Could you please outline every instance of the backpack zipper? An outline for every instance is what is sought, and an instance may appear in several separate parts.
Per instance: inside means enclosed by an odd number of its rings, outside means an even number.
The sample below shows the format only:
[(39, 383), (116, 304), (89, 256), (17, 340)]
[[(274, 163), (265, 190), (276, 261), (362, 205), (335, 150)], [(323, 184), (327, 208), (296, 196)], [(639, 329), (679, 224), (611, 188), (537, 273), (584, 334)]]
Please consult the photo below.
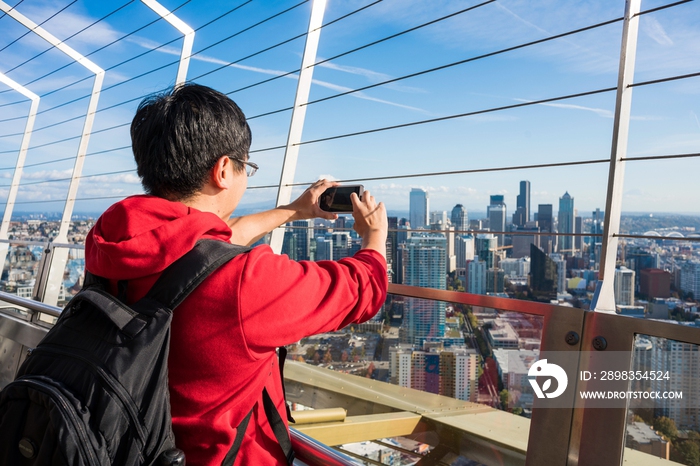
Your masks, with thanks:
[(106, 383), (122, 404), (131, 420), (139, 439), (145, 448), (146, 442), (146, 436), (141, 424), (137, 411), (131, 398), (127, 391), (119, 383), (115, 381), (114, 377), (108, 373), (96, 363), (88, 358), (77, 354), (68, 352), (53, 346), (43, 345), (34, 349), (33, 356), (38, 352), (54, 353), (66, 357), (76, 359), (88, 364)]
[(94, 448), (89, 438), (82, 422), (77, 417), (63, 394), (57, 389), (45, 382), (30, 377), (33, 376), (23, 376), (16, 381), (16, 383), (25, 385), (34, 386), (41, 391), (48, 392), (52, 399), (58, 402), (56, 405), (67, 420), (68, 419), (77, 433), (80, 440), (79, 446), (83, 452), (84, 457), (88, 459), (90, 465), (100, 466), (95, 453)]

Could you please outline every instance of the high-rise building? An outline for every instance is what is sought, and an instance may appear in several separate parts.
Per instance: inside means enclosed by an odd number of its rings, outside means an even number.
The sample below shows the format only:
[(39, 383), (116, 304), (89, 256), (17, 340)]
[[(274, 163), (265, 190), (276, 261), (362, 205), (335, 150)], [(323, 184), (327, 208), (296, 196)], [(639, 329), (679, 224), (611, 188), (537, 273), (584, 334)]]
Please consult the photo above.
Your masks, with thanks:
[(319, 261), (322, 260), (333, 260), (333, 244), (332, 240), (324, 237), (316, 237), (316, 247), (315, 260)]
[(641, 269), (639, 276), (640, 292), (648, 299), (657, 298), (666, 298), (670, 297), (670, 292), (671, 274), (667, 271), (656, 268)]
[(625, 261), (628, 268), (634, 270), (636, 279), (635, 289), (638, 289), (639, 282), (641, 277), (641, 271), (645, 269), (658, 268), (660, 264), (660, 259), (659, 254), (644, 247), (636, 246), (626, 246), (624, 252)]
[(635, 277), (635, 272), (625, 267), (621, 267), (615, 270), (614, 283), (614, 293), (616, 305), (621, 306), (621, 305), (630, 306), (634, 305)]
[[(333, 260), (339, 260), (343, 258), (348, 257), (352, 254), (350, 254), (351, 241), (349, 232), (333, 232), (331, 236), (332, 240)], [(317, 245), (318, 248), (318, 242)]]
[(505, 276), (510, 277), (524, 277), (530, 274), (530, 259), (528, 253), (528, 257), (516, 258), (512, 258), (504, 259), (500, 262), (499, 267), (503, 269)]
[(526, 225), (526, 223), (530, 221), (530, 181), (520, 181), (520, 188), (518, 196), (516, 198), (516, 211), (513, 215), (513, 224), (521, 227)]
[(503, 293), (505, 288), (505, 275), (503, 269), (497, 268), (491, 268), (486, 271), (486, 293)]
[[(583, 243), (582, 245), (582, 236), (575, 236), (574, 239), (574, 248), (577, 256), (581, 258), (580, 254), (582, 250)], [(575, 216), (574, 227), (574, 231), (579, 234), (583, 232), (583, 220), (581, 216)]]
[(446, 273), (448, 274), (454, 272), (456, 268), (455, 238), (454, 227), (448, 226), (443, 230), (446, 238)]
[(600, 255), (600, 251), (602, 248), (602, 238), (604, 227), (604, 212), (601, 212), (598, 207), (596, 210), (592, 212), (592, 217), (590, 231), (591, 234), (596, 236), (587, 237), (586, 240), (589, 245), (589, 257), (595, 268), (599, 268)]
[(473, 294), (486, 294), (486, 273), (487, 269), (485, 261), (479, 260), (479, 256), (475, 256), (474, 260), (467, 262), (467, 281), (466, 292)]
[(495, 255), (498, 244), (498, 238), (492, 234), (477, 234), (475, 241), (475, 255), (478, 255), (481, 260), (483, 260), (486, 264), (487, 269), (495, 267)]
[[(403, 283), (407, 285), (440, 289), (444, 290), (446, 286), (446, 239), (443, 235), (415, 234), (407, 240), (407, 248), (408, 262), (405, 268), (406, 272)], [(410, 342), (416, 345), (421, 345), (426, 338), (431, 337), (442, 338), (445, 333), (445, 310), (447, 305), (443, 302), (411, 298), (407, 298), (408, 334)]]
[(430, 228), (436, 230), (444, 228), (447, 224), (448, 217), (446, 211), (431, 211), (430, 214), (430, 225), (433, 225), (437, 228)]
[(682, 264), (680, 270), (680, 287), (683, 292), (688, 293), (692, 293), (695, 299), (699, 299), (700, 295), (700, 262), (693, 261), (689, 261)]
[(563, 236), (559, 236), (558, 242), (559, 246), (559, 252), (569, 255), (573, 255), (573, 236), (567, 236), (566, 234), (576, 233), (575, 229), (574, 200), (567, 191), (559, 200), (558, 225), (558, 232), (565, 235)]
[(549, 301), (557, 298), (558, 272), (556, 263), (546, 254), (532, 243), (530, 255), (531, 259), (530, 276), (530, 290), (533, 297), (540, 301), (550, 302)]
[(389, 349), (390, 359), (390, 372), (391, 382), (400, 386), (426, 391), (466, 401), (476, 401), (477, 392), (478, 356), (476, 350), (463, 348), (452, 348), (442, 351), (429, 351), (397, 346)]
[(468, 228), (468, 216), (466, 208), (462, 204), (458, 204), (452, 209), (451, 216), (451, 222), (457, 233), (458, 234), (467, 230)]
[(409, 220), (412, 229), (421, 229), (428, 225), (429, 217), (429, 197), (427, 191), (419, 188), (412, 188), (410, 193)]
[(390, 216), (388, 219), (388, 232), (386, 246), (387, 244), (387, 267), (391, 283), (396, 283), (396, 259), (398, 244), (398, 218), (394, 216)]
[(683, 397), (659, 397), (655, 403), (655, 415), (668, 417), (674, 421), (678, 429), (698, 430), (700, 426), (700, 405), (697, 401), (697, 397), (686, 393), (695, 394), (700, 393), (700, 349), (697, 345), (656, 337), (649, 337), (653, 345), (651, 360), (651, 370), (669, 376), (650, 381), (650, 389), (656, 393), (669, 392), (683, 393)]
[(557, 269), (557, 291), (561, 293), (565, 293), (567, 289), (566, 268), (566, 261), (562, 255), (558, 254), (550, 254), (549, 257), (555, 262)]
[(296, 236), (296, 260), (310, 260), (311, 244), (313, 236), (313, 231), (314, 221), (310, 218), (305, 220), (296, 220), (292, 222), (292, 230)]
[(475, 241), (473, 235), (459, 235), (455, 237), (455, 244), (456, 268), (465, 270), (467, 262), (474, 259), (475, 251)]
[(529, 257), (530, 253), (530, 245), (533, 244), (538, 247), (540, 247), (540, 234), (539, 236), (540, 229), (536, 226), (536, 222), (529, 222), (523, 227), (518, 227), (512, 235), (512, 242), (511, 257), (516, 258)]
[[(553, 232), (553, 213), (552, 204), (538, 204), (537, 221), (540, 231), (541, 232)], [(541, 235), (540, 238), (540, 245), (544, 252), (547, 254), (554, 252), (556, 243), (556, 237)]]
[[(506, 222), (507, 210), (503, 195), (490, 195), (490, 204), (487, 208), (487, 212), (489, 221), (489, 227), (492, 232), (506, 232)], [(505, 234), (501, 233), (497, 234), (499, 244), (504, 245)]]
[(297, 260), (297, 236), (293, 230), (286, 230), (284, 234), (283, 244), (282, 249), (282, 254), (286, 254), (291, 260)]

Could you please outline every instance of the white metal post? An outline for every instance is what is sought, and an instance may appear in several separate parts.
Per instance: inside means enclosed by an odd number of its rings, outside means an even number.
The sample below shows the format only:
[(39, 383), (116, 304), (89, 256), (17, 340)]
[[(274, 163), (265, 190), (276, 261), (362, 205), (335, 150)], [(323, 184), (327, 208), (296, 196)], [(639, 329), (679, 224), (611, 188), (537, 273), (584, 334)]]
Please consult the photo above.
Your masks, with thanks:
[[(312, 8), (306, 41), (290, 125), (276, 203), (277, 206), (288, 204), (291, 200), (292, 186), (294, 179), (305, 118), (306, 111), (310, 90), (320, 35), (324, 12), (325, 12), (326, 0), (314, 0)], [(284, 235), (283, 225), (272, 232), (270, 246), (277, 253), (281, 252)]]
[(640, 10), (641, 0), (626, 0), (626, 6), (621, 49), (610, 164), (602, 246), (598, 284), (591, 308), (599, 312), (615, 312), (614, 283), (618, 244), (617, 234), (619, 234), (625, 167), (624, 159), (627, 153), (632, 94), (632, 90), (630, 86), (633, 82), (639, 22), (638, 14)]
[(7, 236), (11, 217), (26, 156), (40, 100), (39, 96), (30, 91), (5, 75), (0, 72), (0, 82), (4, 83), (28, 98), (32, 101), (27, 119), (18, 157), (9, 192), (5, 211), (0, 229), (0, 239), (3, 240), (9, 238)]
[[(50, 33), (30, 19), (20, 13), (7, 3), (0, 1), (0, 9), (33, 32), (95, 74), (95, 79), (81, 136), (61, 222), (58, 235), (55, 241), (61, 243), (67, 243), (67, 236), (84, 161), (105, 73), (101, 68)], [(42, 301), (48, 304), (56, 305), (68, 255), (68, 250), (61, 247), (53, 257), (45, 294)]]
[(192, 28), (155, 0), (141, 0), (144, 4), (150, 8), (170, 24), (183, 33), (184, 37), (180, 60), (175, 85), (183, 84), (186, 80), (187, 72), (193, 46), (195, 32)]
[[(7, 240), (9, 227), (25, 160), (39, 104), (40, 100), (39, 96), (30, 91), (2, 73), (0, 73), (0, 81), (23, 95), (31, 100), (31, 104), (20, 147), (15, 169), (9, 191), (2, 223), (0, 225), (0, 240)], [(0, 243), (0, 271), (4, 266), (5, 260), (9, 247), (9, 243)]]

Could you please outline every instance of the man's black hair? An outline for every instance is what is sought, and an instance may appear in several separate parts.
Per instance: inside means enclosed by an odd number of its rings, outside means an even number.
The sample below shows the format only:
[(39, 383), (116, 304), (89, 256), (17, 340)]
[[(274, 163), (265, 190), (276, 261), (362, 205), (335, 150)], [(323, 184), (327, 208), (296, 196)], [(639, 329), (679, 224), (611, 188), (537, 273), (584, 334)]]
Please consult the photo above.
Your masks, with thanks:
[[(193, 84), (186, 84), (175, 87), (164, 93), (148, 97), (141, 102), (131, 125), (132, 148), (137, 166), (137, 171), (146, 193), (173, 200), (187, 199), (199, 191), (207, 181), (210, 171), (221, 156), (228, 155), (246, 161), (251, 143), (251, 133), (243, 112), (229, 97), (209, 87)], [(240, 171), (246, 169), (242, 163), (234, 161), (234, 168)]]

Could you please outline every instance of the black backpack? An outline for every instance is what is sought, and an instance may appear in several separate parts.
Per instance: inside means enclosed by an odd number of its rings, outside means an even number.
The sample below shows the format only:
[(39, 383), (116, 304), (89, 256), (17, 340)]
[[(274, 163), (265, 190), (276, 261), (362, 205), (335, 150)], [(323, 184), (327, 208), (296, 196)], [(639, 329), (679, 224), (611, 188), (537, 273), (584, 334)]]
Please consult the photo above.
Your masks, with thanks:
[[(185, 465), (184, 455), (175, 446), (171, 422), (167, 369), (172, 311), (212, 272), (237, 255), (250, 249), (215, 240), (204, 240), (166, 269), (145, 297), (129, 307), (105, 291), (98, 279), (87, 285), (66, 306), (57, 322), (21, 366), (16, 380), (6, 386), (0, 395), (0, 464), (18, 466), (60, 465), (81, 466), (129, 465)], [(251, 413), (238, 428), (238, 436), (224, 464), (233, 464)], [(290, 439), (282, 423), (286, 443)], [(283, 444), (285, 452), (292, 448)]]

